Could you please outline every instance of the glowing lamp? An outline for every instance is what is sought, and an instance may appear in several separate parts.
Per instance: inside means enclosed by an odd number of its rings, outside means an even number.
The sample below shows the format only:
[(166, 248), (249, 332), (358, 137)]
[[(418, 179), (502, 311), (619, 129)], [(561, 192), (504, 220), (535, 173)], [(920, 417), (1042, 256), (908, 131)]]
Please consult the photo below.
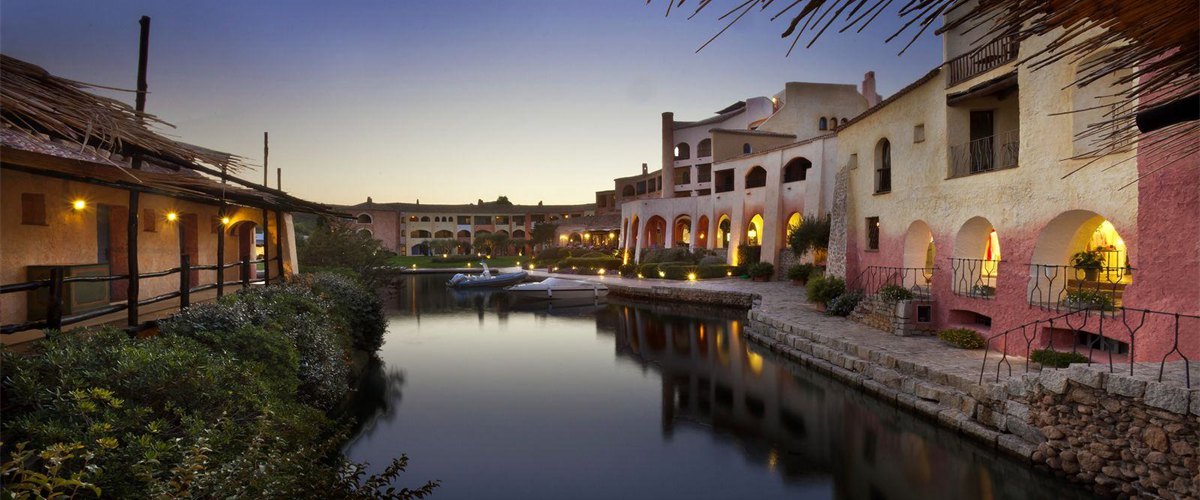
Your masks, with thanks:
[(231, 221), (229, 217), (222, 217), (220, 220), (222, 225), (228, 225), (230, 222)]
[(534, 263), (533, 265), (532, 263), (528, 265), (528, 269), (530, 270), (534, 270), (535, 268)]
[(663, 271), (659, 271), (658, 274), (660, 278), (665, 278), (665, 272)]
[(638, 273), (637, 276), (637, 278), (641, 279), (645, 277), (640, 273)]
[(705, 237), (705, 235), (706, 234), (702, 233), (698, 235), (699, 239), (704, 239)]
[(691, 281), (696, 281), (696, 274), (693, 272), (688, 274), (688, 280)]
[(78, 211), (86, 208), (87, 204), (85, 200), (81, 199), (77, 199), (72, 202), (73, 209)]
[(178, 218), (178, 214), (174, 212), (168, 212), (166, 215), (166, 219), (169, 221), (173, 222), (177, 220)]
[(728, 277), (732, 276), (732, 272), (728, 270), (727, 271), (727, 277)]
[(757, 235), (757, 231), (753, 228), (752, 228), (748, 230), (748, 235), (750, 239), (754, 239)]
[(604, 275), (606, 272), (606, 270), (604, 269), (599, 269), (598, 272), (599, 275)]

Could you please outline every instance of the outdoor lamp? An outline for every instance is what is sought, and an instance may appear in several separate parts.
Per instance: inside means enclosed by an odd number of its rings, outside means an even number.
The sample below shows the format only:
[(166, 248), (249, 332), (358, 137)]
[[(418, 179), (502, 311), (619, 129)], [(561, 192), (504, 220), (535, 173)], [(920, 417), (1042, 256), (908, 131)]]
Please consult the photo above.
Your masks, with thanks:
[(168, 212), (166, 215), (166, 219), (169, 221), (173, 222), (177, 220), (179, 215), (175, 212)]
[(228, 225), (231, 221), (229, 217), (227, 216), (220, 218), (220, 220), (222, 225)]
[(691, 281), (696, 281), (696, 274), (693, 272), (692, 272), (688, 274), (688, 280)]
[(750, 239), (754, 239), (757, 235), (757, 231), (753, 228), (752, 228), (748, 231), (748, 235)]
[(86, 201), (82, 199), (77, 199), (72, 202), (73, 209), (78, 211), (86, 208)]

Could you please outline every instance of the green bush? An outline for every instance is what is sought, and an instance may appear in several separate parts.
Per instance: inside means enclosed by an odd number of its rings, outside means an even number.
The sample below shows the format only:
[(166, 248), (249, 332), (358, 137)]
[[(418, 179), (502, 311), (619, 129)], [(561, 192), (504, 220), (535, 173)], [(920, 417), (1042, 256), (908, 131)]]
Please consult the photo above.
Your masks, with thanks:
[(677, 262), (694, 264), (697, 260), (690, 249), (682, 247), (653, 249), (643, 253), (641, 263), (656, 263)]
[(762, 249), (761, 246), (741, 244), (737, 247), (738, 264), (748, 265), (760, 262)]
[(802, 218), (800, 226), (790, 227), (788, 233), (788, 243), (794, 254), (800, 257), (811, 251), (824, 251), (828, 248), (831, 229), (831, 216), (819, 217), (810, 215)]
[(387, 326), (381, 298), (355, 278), (329, 273), (305, 274), (299, 278), (317, 294), (331, 302), (332, 312), (340, 318), (341, 322), (348, 326), (351, 342), (356, 349), (373, 353), (379, 350), (383, 344)]
[(834, 298), (827, 304), (826, 315), (842, 316), (843, 317), (848, 316), (852, 313), (863, 298), (862, 292), (857, 290), (843, 293)]
[(755, 262), (747, 266), (747, 274), (752, 278), (770, 279), (774, 274), (774, 267), (771, 263), (761, 262)]
[(1062, 352), (1049, 349), (1034, 350), (1030, 356), (1030, 360), (1041, 365), (1046, 366), (1060, 368), (1065, 368), (1074, 363), (1086, 363), (1089, 361), (1087, 356), (1074, 352)]
[(436, 256), (431, 259), (431, 263), (459, 263), (472, 262), (479, 259), (479, 258), (473, 255), (456, 255)]
[(1105, 311), (1112, 311), (1116, 308), (1114, 302), (1111, 296), (1102, 292), (1094, 290), (1076, 290), (1068, 293), (1063, 303), (1066, 308), (1073, 309), (1087, 309)]
[(980, 333), (973, 330), (961, 328), (956, 328), (952, 329), (945, 329), (938, 332), (937, 337), (949, 345), (962, 349), (980, 349), (986, 346), (986, 342)]
[(702, 265), (697, 267), (696, 273), (699, 279), (706, 279), (723, 278), (729, 276), (732, 270), (732, 266), (722, 265)]
[(787, 271), (787, 277), (791, 280), (806, 283), (815, 270), (815, 266), (812, 264), (803, 263), (805, 264), (796, 264), (789, 267)]
[(659, 264), (658, 269), (663, 275), (663, 279), (678, 280), (686, 280), (697, 271), (697, 267), (690, 264)]
[(721, 265), (726, 264), (726, 260), (724, 257), (716, 255), (707, 255), (698, 260), (698, 265), (702, 266)]
[(557, 266), (561, 268), (577, 268), (581, 270), (593, 270), (604, 269), (608, 271), (617, 271), (621, 265), (621, 260), (615, 257), (600, 254), (599, 256), (589, 257), (568, 257), (558, 262)]
[(644, 278), (659, 278), (658, 271), (658, 264), (652, 263), (647, 263), (645, 264), (639, 264), (637, 267), (637, 276)]
[(827, 304), (831, 301), (845, 292), (845, 282), (841, 278), (825, 276), (812, 277), (808, 282), (806, 287), (807, 297), (810, 302), (821, 304)]
[(889, 284), (882, 286), (878, 292), (878, 296), (885, 301), (889, 303), (894, 303), (905, 300), (911, 300), (914, 296), (911, 290), (895, 284)]
[(619, 274), (623, 277), (635, 277), (637, 273), (638, 267), (636, 264), (629, 263), (627, 264), (623, 264), (618, 268)]
[(360, 231), (351, 224), (345, 222), (326, 219), (320, 219), (316, 229), (298, 245), (298, 261), (301, 269), (342, 267), (353, 270), (368, 287), (374, 288), (387, 283), (396, 277), (397, 272), (388, 265), (388, 260), (393, 253), (382, 247), (381, 242), (366, 232)]

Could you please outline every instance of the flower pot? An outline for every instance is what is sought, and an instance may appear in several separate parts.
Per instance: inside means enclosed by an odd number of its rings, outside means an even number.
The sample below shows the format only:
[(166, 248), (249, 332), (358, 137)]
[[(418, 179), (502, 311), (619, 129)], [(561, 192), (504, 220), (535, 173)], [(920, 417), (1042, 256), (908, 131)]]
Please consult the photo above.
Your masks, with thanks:
[(1085, 269), (1084, 276), (1086, 281), (1096, 281), (1098, 277), (1098, 269), (1091, 268)]

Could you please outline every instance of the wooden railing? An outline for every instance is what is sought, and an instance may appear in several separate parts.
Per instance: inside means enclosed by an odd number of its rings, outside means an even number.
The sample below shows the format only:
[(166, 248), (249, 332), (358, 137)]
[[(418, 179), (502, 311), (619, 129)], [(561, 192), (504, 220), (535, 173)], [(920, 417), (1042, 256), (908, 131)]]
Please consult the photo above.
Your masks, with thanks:
[[(256, 283), (269, 283), (271, 266), (267, 265), (262, 279), (257, 277), (257, 263), (277, 262), (278, 269), (283, 270), (283, 256), (278, 255), (269, 259), (243, 260), (222, 265), (190, 265), (190, 255), (182, 255), (180, 266), (160, 271), (137, 274), (137, 280), (179, 275), (178, 290), (147, 298), (131, 299), (119, 304), (112, 304), (70, 315), (64, 315), (63, 303), (67, 284), (130, 280), (130, 275), (90, 276), (66, 277), (66, 266), (50, 268), (50, 278), (0, 286), (0, 294), (31, 292), (45, 288), (50, 289), (46, 318), (0, 326), (0, 333), (5, 335), (29, 330), (44, 329), (58, 330), (65, 326), (78, 323), (109, 314), (129, 309), (131, 304), (142, 306), (177, 298), (181, 309), (189, 307), (192, 294), (212, 289), (218, 289), (218, 296), (223, 295), (225, 286), (240, 286), (244, 288)], [(201, 270), (218, 271), (216, 281), (196, 286), (191, 283), (191, 272)], [(239, 280), (223, 281), (223, 270), (240, 267)], [(128, 324), (129, 332), (137, 332), (145, 323)]]
[(1018, 45), (1013, 36), (1002, 36), (970, 52), (947, 62), (948, 76), (947, 86), (953, 86), (975, 76), (996, 68), (1015, 59), (1018, 52)]

